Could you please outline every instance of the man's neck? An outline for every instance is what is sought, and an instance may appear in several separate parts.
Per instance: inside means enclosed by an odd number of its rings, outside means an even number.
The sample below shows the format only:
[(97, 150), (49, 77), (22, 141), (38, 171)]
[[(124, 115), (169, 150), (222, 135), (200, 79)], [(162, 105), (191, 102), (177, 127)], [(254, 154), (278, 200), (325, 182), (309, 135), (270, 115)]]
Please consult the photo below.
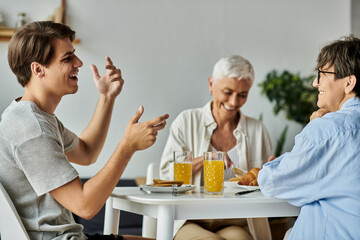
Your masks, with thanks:
[(25, 87), (25, 91), (24, 95), (21, 99), (21, 101), (29, 101), (33, 102), (43, 111), (47, 113), (52, 114), (54, 113), (57, 106), (61, 100), (61, 97), (58, 97), (50, 96), (41, 91), (36, 91), (38, 90), (32, 91), (32, 89), (31, 88)]

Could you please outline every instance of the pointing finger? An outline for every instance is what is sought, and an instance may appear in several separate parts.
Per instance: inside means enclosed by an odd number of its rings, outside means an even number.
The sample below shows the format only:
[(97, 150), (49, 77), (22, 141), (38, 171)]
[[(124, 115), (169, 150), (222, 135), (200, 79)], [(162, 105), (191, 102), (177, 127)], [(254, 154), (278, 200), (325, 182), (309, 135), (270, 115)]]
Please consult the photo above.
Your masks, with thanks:
[(165, 119), (164, 121), (154, 126), (153, 125), (153, 129), (154, 131), (158, 131), (164, 128), (165, 128), (166, 124), (166, 123)]
[(161, 124), (167, 119), (168, 119), (169, 115), (168, 114), (164, 114), (164, 115), (157, 117), (151, 120), (149, 120), (147, 121), (149, 125), (154, 127)]

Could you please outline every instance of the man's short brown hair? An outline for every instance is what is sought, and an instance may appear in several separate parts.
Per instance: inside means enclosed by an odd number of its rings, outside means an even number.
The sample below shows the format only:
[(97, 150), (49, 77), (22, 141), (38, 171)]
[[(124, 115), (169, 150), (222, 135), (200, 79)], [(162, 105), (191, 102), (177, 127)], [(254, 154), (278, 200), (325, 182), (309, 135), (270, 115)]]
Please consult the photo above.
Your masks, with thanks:
[(27, 24), (15, 32), (10, 41), (8, 49), (8, 60), (10, 67), (16, 76), (20, 84), (21, 84), (24, 88), (31, 78), (31, 63), (36, 62), (45, 66), (49, 63), (54, 53), (54, 47), (52, 43), (54, 39), (64, 39), (69, 38), (72, 42), (75, 37), (75, 32), (66, 25), (49, 21), (40, 21)]
[(334, 70), (336, 79), (343, 78), (354, 74), (357, 80), (354, 90), (357, 96), (360, 96), (360, 39), (350, 35), (339, 40), (335, 41), (328, 45), (322, 48), (320, 52), (317, 60), (317, 64), (315, 70), (322, 68), (326, 65), (329, 67), (334, 66)]

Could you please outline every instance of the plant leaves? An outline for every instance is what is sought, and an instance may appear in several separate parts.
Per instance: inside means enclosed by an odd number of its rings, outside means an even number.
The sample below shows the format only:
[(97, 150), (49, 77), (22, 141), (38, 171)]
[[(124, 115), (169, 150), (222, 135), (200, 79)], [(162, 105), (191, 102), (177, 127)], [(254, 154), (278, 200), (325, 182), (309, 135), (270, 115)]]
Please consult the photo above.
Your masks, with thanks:
[(311, 75), (307, 77), (301, 77), (299, 73), (294, 74), (286, 70), (279, 74), (276, 70), (273, 70), (267, 74), (265, 80), (261, 83), (259, 85), (261, 89), (261, 94), (266, 95), (270, 102), (274, 102), (273, 112), (276, 116), (280, 111), (285, 111), (287, 119), (296, 121), (304, 126), (309, 122), (310, 116), (313, 112), (317, 110), (316, 102), (318, 93), (317, 89), (312, 88), (311, 84), (315, 76)]

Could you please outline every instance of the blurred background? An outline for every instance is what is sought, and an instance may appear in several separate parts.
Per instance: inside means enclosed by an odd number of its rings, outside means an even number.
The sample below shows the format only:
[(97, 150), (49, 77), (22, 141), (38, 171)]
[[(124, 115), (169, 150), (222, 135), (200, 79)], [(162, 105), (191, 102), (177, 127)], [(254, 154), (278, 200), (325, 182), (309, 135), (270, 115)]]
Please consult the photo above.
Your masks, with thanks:
[[(105, 56), (110, 56), (116, 66), (122, 70), (125, 84), (115, 106), (107, 141), (97, 163), (88, 167), (75, 166), (82, 177), (91, 177), (102, 167), (110, 156), (123, 136), (126, 125), (141, 104), (146, 109), (140, 121), (148, 120), (165, 113), (170, 114), (167, 127), (159, 133), (156, 143), (151, 148), (136, 153), (126, 169), (122, 178), (133, 178), (146, 175), (146, 166), (151, 162), (159, 161), (168, 135), (170, 124), (181, 111), (190, 108), (201, 107), (212, 98), (208, 91), (207, 80), (217, 60), (228, 55), (238, 54), (248, 59), (253, 65), (255, 72), (255, 81), (246, 104), (242, 109), (244, 114), (258, 119), (261, 117), (270, 134), (274, 149), (285, 126), (289, 126), (282, 151), (290, 151), (294, 143), (294, 137), (302, 130), (303, 124), (287, 119), (284, 111), (274, 114), (274, 103), (270, 102), (266, 95), (261, 94), (260, 84), (266, 79), (267, 74), (273, 70), (281, 72), (285, 70), (303, 77), (308, 77), (314, 74), (313, 70), (319, 50), (326, 44), (343, 36), (353, 33), (359, 36), (360, 28), (360, 5), (358, 0), (256, 0), (108, 0), (104, 1), (90, 0), (66, 1), (65, 23), (75, 30), (80, 43), (75, 44), (76, 53), (84, 63), (79, 75), (79, 90), (77, 94), (64, 97), (55, 113), (65, 126), (78, 134), (82, 132), (92, 116), (98, 97), (98, 93), (94, 85), (89, 64), (95, 64), (104, 74)], [(0, 11), (3, 26), (15, 28), (19, 12), (25, 13), (25, 22), (48, 19), (61, 4), (60, 0), (47, 1), (41, 0), (0, 0)], [(9, 68), (7, 60), (7, 51), (8, 41), (4, 40), (0, 42), (0, 112), (3, 112), (13, 99), (22, 95), (24, 91)]]

